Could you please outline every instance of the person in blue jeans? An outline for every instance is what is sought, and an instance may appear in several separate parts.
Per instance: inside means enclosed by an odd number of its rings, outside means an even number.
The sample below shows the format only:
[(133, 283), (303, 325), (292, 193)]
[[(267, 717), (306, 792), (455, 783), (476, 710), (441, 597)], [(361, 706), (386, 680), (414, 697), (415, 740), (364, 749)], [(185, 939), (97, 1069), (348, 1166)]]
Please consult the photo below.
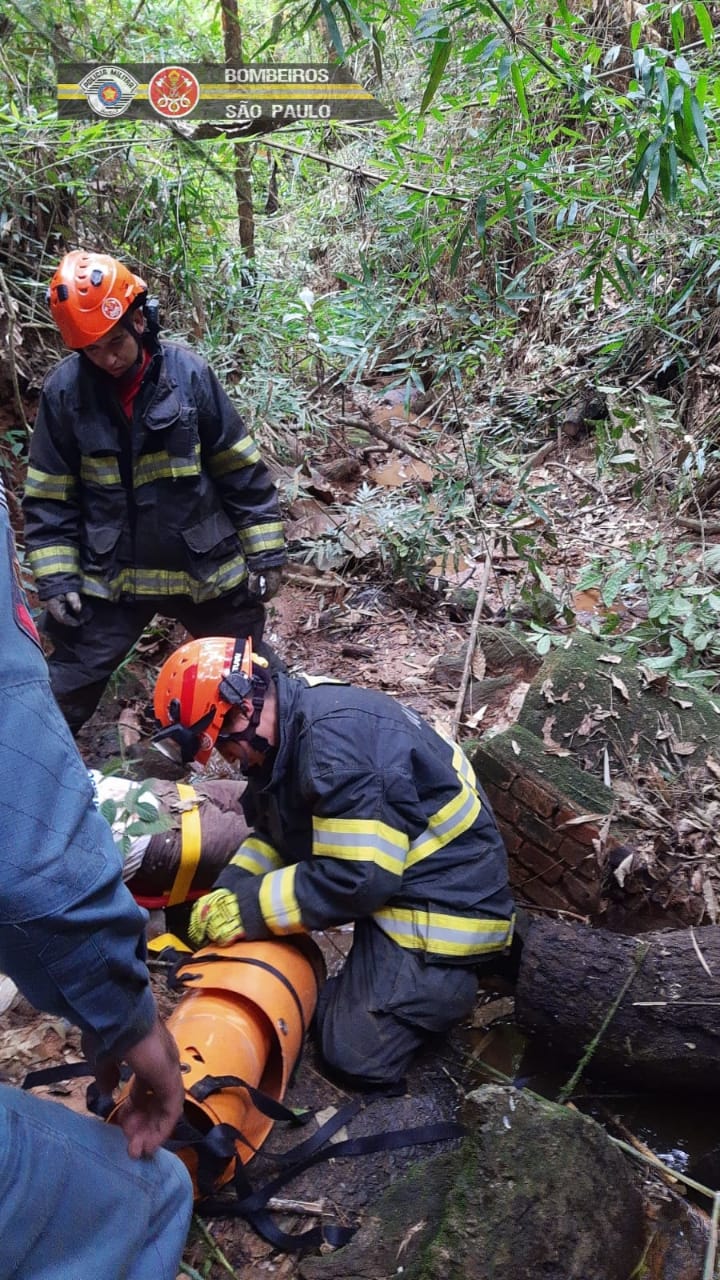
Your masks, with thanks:
[(158, 1017), (145, 962), (144, 914), (122, 883), (121, 862), (108, 825), (95, 807), (91, 782), (64, 719), (50, 691), (47, 668), (21, 586), (15, 546), (0, 479), (0, 773), (3, 783), (0, 799), (0, 971), (11, 977), (31, 1004), (79, 1026), (102, 1092), (111, 1091), (125, 1062), (134, 1074), (132, 1090), (120, 1110), (116, 1127), (6, 1086), (0, 1086), (0, 1280), (175, 1280), (192, 1211), (192, 1185), (186, 1169), (176, 1157), (161, 1149), (183, 1111), (184, 1092), (176, 1045)]

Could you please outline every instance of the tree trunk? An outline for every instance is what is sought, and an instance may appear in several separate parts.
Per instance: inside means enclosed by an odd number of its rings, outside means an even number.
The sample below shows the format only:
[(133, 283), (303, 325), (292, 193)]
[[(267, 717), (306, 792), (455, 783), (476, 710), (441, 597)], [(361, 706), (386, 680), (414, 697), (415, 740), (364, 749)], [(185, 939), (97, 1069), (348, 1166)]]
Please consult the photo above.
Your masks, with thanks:
[[(248, 260), (253, 260), (255, 255), (251, 168), (248, 158), (246, 144), (237, 141), (234, 146), (235, 154), (234, 181), (238, 212), (238, 224), (240, 244)], [(242, 39), (239, 21), (237, 0), (221, 0), (221, 7), (226, 62), (242, 63)]]
[(554, 1049), (580, 1063), (596, 1036), (599, 1040), (590, 1053), (586, 1071), (613, 1080), (666, 1090), (717, 1092), (720, 1055), (720, 980), (720, 930), (718, 926), (656, 932), (629, 937), (576, 925), (541, 920), (533, 924), (526, 937), (516, 995), (516, 1018), (522, 1029), (547, 1038)]

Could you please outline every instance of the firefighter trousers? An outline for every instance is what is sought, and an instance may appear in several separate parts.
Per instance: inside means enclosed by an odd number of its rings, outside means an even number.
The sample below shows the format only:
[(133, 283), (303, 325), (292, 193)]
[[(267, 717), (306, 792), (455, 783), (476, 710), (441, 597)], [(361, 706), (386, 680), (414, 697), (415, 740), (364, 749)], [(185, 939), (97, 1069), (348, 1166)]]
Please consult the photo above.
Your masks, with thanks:
[(340, 976), (329, 979), (320, 992), (314, 1030), (321, 1054), (332, 1072), (358, 1087), (386, 1087), (399, 1083), (418, 1049), (471, 1013), (477, 994), (478, 973), (475, 966), (427, 963), (423, 954), (398, 947), (370, 918), (355, 923), (353, 945)]
[(265, 611), (262, 604), (249, 598), (244, 590), (217, 599), (197, 604), (185, 597), (113, 602), (84, 596), (80, 625), (66, 626), (57, 623), (47, 614), (42, 622), (42, 628), (52, 643), (53, 651), (48, 661), (52, 690), (71, 730), (76, 733), (93, 714), (110, 679), (156, 614), (179, 621), (194, 638), (222, 635), (252, 637), (254, 647), (262, 654), (266, 651), (261, 642), (265, 623)]

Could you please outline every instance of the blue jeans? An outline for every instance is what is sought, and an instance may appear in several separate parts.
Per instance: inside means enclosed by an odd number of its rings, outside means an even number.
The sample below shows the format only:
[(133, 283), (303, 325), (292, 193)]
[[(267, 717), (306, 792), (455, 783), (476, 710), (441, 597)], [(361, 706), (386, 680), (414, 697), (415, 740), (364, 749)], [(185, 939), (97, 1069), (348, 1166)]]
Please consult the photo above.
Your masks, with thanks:
[(132, 1160), (127, 1154), (123, 1132), (92, 1117), (79, 1116), (60, 1103), (40, 1099), (0, 1085), (0, 1280), (176, 1280), (192, 1209), (192, 1189), (188, 1173), (178, 1158), (163, 1150), (151, 1159)]

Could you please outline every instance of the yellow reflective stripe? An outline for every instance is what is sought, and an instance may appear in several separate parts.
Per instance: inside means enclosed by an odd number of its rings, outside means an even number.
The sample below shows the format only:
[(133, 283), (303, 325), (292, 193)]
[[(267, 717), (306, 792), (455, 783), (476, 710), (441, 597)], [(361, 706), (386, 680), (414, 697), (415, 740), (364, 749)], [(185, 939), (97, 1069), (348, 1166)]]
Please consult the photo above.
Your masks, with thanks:
[(450, 843), (472, 827), (482, 808), (478, 795), (463, 782), (455, 797), (430, 818), (425, 832), (412, 841), (407, 861), (409, 868)]
[(200, 445), (196, 444), (192, 458), (172, 456), (166, 451), (145, 454), (136, 459), (133, 466), (133, 486), (138, 488), (145, 484), (154, 482), (160, 479), (171, 478), (173, 479), (198, 475), (201, 470)]
[(177, 783), (178, 796), (188, 807), (183, 808), (181, 815), (181, 855), (177, 873), (168, 897), (168, 906), (185, 902), (199, 863), (201, 851), (201, 829), (200, 810), (197, 800), (197, 795), (193, 787), (185, 784)]
[(284, 539), (282, 522), (274, 521), (239, 529), (238, 534), (246, 556), (284, 549)]
[(96, 598), (116, 600), (125, 592), (137, 598), (158, 596), (163, 597), (181, 594), (190, 596), (192, 600), (199, 603), (229, 592), (247, 579), (247, 567), (243, 556), (239, 555), (229, 560), (215, 573), (202, 581), (183, 571), (126, 568), (109, 581), (84, 573), (82, 577), (82, 588), (85, 593)]
[(269, 873), (263, 877), (259, 894), (259, 905), (265, 924), (273, 933), (282, 934), (301, 931), (303, 926), (300, 909), (295, 892), (294, 884), (297, 867), (292, 865)]
[(475, 773), (471, 763), (461, 747), (447, 739), (446, 740), (453, 750), (452, 765), (459, 777), (469, 786), (474, 789), (477, 787), (477, 781)]
[(250, 465), (254, 465), (260, 461), (260, 453), (253, 440), (249, 436), (246, 440), (237, 442), (229, 448), (207, 458), (207, 469), (212, 477), (217, 478)]
[(121, 481), (118, 460), (114, 455), (99, 457), (84, 456), (81, 460), (80, 476), (83, 483), (103, 486), (120, 485)]
[(474, 770), (464, 753), (457, 745), (446, 739), (453, 752), (452, 764), (460, 782), (460, 788), (457, 794), (436, 813), (429, 818), (426, 830), (411, 842), (407, 863), (409, 868), (453, 841), (472, 827), (482, 809), (482, 805), (475, 789), (476, 782)]
[(467, 917), (445, 913), (386, 906), (373, 914), (373, 918), (381, 929), (398, 945), (408, 950), (421, 951), (434, 955), (459, 958), (476, 956), (505, 949), (512, 940), (514, 920)]
[(251, 835), (242, 844), (230, 860), (228, 865), (237, 867), (253, 874), (264, 874), (282, 866), (282, 860), (273, 846), (257, 837)]
[(341, 860), (370, 862), (399, 877), (403, 874), (409, 843), (405, 834), (380, 821), (370, 820), (313, 817), (313, 855), (334, 857)]
[(62, 573), (75, 575), (79, 574), (79, 555), (76, 547), (66, 544), (54, 544), (30, 551), (28, 558), (32, 570), (36, 578)]
[(28, 466), (25, 487), (25, 496), (44, 500), (65, 501), (74, 496), (77, 486), (76, 476), (61, 474), (50, 474), (32, 466)]

